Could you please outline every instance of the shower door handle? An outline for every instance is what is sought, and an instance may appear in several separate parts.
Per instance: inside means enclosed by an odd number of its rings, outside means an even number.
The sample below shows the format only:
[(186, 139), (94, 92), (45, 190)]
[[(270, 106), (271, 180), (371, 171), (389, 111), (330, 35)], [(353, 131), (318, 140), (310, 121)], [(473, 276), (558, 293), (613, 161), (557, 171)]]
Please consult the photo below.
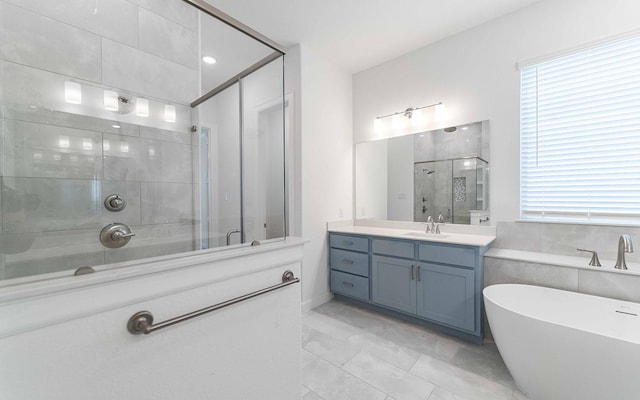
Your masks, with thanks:
[(230, 244), (231, 239), (231, 235), (234, 233), (241, 233), (241, 230), (239, 229), (233, 229), (229, 231), (228, 231), (226, 235), (226, 245), (229, 246)]

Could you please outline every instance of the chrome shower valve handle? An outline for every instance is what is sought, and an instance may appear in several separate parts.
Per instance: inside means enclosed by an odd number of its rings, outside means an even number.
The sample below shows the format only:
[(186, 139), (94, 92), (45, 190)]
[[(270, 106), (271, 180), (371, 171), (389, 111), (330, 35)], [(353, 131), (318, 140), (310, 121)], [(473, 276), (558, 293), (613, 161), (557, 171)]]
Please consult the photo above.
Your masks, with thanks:
[(106, 247), (111, 248), (119, 248), (125, 246), (131, 239), (135, 235), (127, 225), (120, 223), (114, 223), (104, 227), (100, 233), (100, 240), (102, 244)]

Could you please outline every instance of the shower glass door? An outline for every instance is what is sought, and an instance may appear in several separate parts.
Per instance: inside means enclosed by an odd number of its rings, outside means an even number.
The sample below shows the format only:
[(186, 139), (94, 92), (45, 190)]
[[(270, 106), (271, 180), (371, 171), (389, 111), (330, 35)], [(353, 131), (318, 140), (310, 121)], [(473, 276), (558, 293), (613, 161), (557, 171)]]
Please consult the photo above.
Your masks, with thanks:
[[(131, 265), (131, 261), (227, 245), (228, 232), (231, 244), (284, 236), (282, 101), (282, 58), (239, 79), (239, 74), (273, 53), (272, 49), (180, 0), (91, 2), (29, 0), (0, 0), (0, 279), (6, 284), (68, 276), (83, 265), (101, 269)], [(197, 107), (192, 107), (193, 101), (222, 86), (226, 87)]]

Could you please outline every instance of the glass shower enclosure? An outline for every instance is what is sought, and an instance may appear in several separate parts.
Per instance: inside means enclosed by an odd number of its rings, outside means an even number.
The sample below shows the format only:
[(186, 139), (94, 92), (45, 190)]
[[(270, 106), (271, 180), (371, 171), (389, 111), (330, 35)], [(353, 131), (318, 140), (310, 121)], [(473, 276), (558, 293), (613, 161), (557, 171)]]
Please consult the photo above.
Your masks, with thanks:
[(211, 15), (202, 2), (177, 0), (89, 1), (1, 0), (0, 5), (0, 278), (10, 283), (69, 275), (84, 265), (100, 269), (135, 264), (135, 260), (285, 237), (284, 126), (285, 109), (283, 81), (284, 53), (269, 42), (241, 32)]
[(426, 222), (428, 216), (432, 216), (436, 222), (439, 215), (443, 216), (445, 222), (459, 224), (470, 224), (470, 211), (479, 210), (486, 210), (488, 206), (488, 162), (479, 157), (466, 157), (453, 159), (418, 162), (414, 163), (414, 221)]

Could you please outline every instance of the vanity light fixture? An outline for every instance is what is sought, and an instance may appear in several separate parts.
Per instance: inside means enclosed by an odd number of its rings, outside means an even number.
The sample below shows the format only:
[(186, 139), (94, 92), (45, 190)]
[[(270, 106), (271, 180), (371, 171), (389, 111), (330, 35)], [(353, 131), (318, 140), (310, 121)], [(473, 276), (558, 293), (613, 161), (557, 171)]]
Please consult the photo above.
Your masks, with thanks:
[(403, 129), (406, 125), (407, 121), (403, 117), (411, 121), (411, 125), (414, 127), (418, 127), (424, 124), (426, 118), (421, 110), (428, 108), (435, 107), (436, 113), (436, 119), (438, 119), (438, 113), (442, 114), (444, 104), (441, 102), (436, 103), (420, 107), (410, 107), (405, 110), (381, 116), (377, 116), (374, 120), (374, 133), (379, 133), (383, 131), (385, 126), (385, 119), (391, 117), (391, 124), (393, 129)]

